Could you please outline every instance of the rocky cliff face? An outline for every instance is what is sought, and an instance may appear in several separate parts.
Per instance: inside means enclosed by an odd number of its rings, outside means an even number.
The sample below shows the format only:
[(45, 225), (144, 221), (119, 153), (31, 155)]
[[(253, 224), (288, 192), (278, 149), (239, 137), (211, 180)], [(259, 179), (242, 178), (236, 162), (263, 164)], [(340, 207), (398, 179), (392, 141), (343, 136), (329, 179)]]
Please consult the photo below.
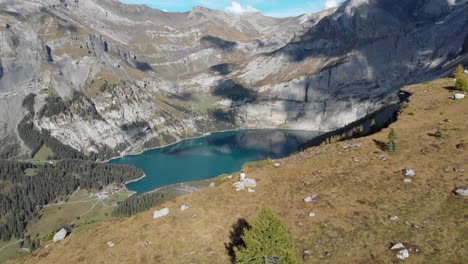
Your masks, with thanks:
[[(329, 130), (342, 126), (394, 102), (398, 88), (404, 85), (446, 75), (458, 63), (467, 63), (468, 27), (468, 5), (466, 0), (412, 0), (398, 5), (389, 0), (349, 0), (337, 8), (293, 18), (278, 19), (263, 16), (258, 13), (236, 16), (200, 7), (185, 13), (168, 13), (142, 6), (122, 4), (115, 0), (28, 0), (24, 1), (0, 0), (0, 137), (3, 156), (27, 155), (32, 151), (23, 142), (24, 133), (18, 133), (18, 124), (28, 122), (36, 129), (50, 131), (50, 136), (84, 153), (108, 152), (105, 157), (143, 147), (154, 147), (215, 130), (260, 127)], [(22, 101), (31, 93), (37, 94), (29, 112)]]

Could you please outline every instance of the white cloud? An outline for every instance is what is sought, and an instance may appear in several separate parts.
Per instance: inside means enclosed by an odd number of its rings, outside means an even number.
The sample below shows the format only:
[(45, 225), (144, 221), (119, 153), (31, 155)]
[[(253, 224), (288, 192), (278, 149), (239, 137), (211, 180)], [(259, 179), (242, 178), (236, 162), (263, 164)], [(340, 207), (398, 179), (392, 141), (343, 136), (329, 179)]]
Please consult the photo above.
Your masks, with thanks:
[(229, 6), (225, 9), (229, 12), (239, 15), (248, 12), (246, 13), (258, 12), (258, 10), (253, 7), (249, 5), (246, 6), (246, 8), (242, 7), (238, 2), (234, 1), (233, 1), (230, 6)]
[(330, 8), (336, 7), (338, 5), (338, 1), (336, 0), (326, 0), (325, 2), (325, 6), (327, 9)]

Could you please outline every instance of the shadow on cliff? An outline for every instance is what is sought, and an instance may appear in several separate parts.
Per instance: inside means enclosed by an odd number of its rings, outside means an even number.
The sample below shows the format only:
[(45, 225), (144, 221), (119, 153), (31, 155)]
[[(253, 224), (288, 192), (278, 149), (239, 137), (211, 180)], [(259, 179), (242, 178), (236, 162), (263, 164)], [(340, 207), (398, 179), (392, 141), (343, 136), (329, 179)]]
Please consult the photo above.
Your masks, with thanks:
[(216, 73), (224, 76), (229, 75), (232, 71), (234, 67), (234, 65), (230, 63), (224, 63), (216, 65), (210, 67), (210, 71), (214, 73)]
[(202, 37), (200, 41), (202, 45), (206, 48), (214, 48), (219, 49), (225, 52), (231, 52), (236, 48), (238, 44), (235, 42), (228, 41), (215, 36), (207, 35)]
[(236, 81), (231, 79), (221, 80), (215, 87), (212, 92), (212, 95), (227, 98), (233, 101), (256, 102), (259, 96), (257, 92)]

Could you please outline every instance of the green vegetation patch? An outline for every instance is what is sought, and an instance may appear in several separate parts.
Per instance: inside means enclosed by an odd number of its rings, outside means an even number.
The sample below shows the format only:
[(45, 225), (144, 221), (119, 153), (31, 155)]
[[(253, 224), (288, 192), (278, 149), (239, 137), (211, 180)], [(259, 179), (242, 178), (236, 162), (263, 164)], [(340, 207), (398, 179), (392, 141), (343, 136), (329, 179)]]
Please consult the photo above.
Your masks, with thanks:
[(211, 96), (208, 96), (204, 97), (196, 97), (196, 98), (194, 106), (194, 110), (199, 113), (205, 115), (207, 115), (211, 109), (215, 108), (216, 105), (215, 105), (219, 98)]
[(48, 146), (44, 144), (36, 153), (33, 158), (35, 160), (45, 161), (52, 157), (53, 157), (54, 154), (52, 150)]

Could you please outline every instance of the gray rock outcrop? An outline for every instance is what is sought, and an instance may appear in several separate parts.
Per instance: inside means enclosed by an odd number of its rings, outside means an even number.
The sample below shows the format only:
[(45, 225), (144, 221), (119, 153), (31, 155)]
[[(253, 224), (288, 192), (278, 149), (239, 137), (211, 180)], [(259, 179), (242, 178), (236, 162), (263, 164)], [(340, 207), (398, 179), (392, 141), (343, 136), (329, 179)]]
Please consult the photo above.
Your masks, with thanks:
[[(343, 126), (397, 101), (397, 92), (400, 86), (445, 76), (459, 63), (468, 64), (468, 5), (466, 0), (412, 0), (397, 4), (389, 0), (348, 0), (339, 7), (297, 17), (277, 19), (255, 13), (236, 16), (198, 6), (187, 13), (169, 13), (139, 5), (125, 5), (116, 0), (92, 0), (70, 1), (48, 0), (0, 0), (0, 143), (0, 154), (7, 152), (14, 156), (28, 155), (33, 150), (24, 143), (17, 127), (24, 118), (33, 123), (34, 129), (48, 131), (51, 137), (86, 154), (111, 150), (105, 157), (128, 153), (136, 149), (159, 146), (212, 131), (239, 128), (286, 128), (328, 131)], [(22, 106), (24, 98), (31, 93), (36, 94), (32, 114)]]

